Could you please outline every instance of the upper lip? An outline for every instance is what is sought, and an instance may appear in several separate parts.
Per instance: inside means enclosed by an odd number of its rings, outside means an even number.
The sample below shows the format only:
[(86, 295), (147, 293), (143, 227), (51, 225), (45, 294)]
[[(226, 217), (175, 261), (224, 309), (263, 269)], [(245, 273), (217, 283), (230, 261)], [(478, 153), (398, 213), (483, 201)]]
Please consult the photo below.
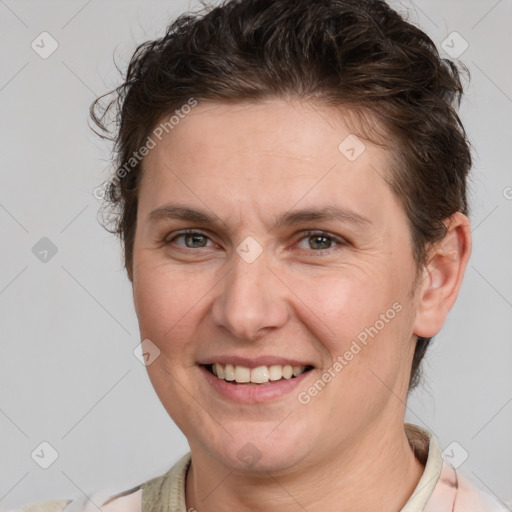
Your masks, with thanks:
[(209, 365), (214, 363), (218, 363), (223, 365), (230, 364), (248, 367), (249, 368), (255, 368), (261, 366), (281, 365), (284, 366), (288, 365), (295, 366), (314, 366), (311, 362), (295, 359), (285, 357), (266, 355), (255, 357), (247, 357), (232, 355), (221, 355), (217, 356), (212, 356), (201, 360), (198, 364), (205, 365)]

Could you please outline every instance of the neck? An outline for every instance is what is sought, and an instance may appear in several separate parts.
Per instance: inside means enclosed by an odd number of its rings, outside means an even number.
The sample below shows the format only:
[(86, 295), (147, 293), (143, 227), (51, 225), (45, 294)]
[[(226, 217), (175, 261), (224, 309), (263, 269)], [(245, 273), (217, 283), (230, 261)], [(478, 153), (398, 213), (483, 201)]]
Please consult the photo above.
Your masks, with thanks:
[(360, 512), (377, 509), (382, 512), (395, 512), (403, 507), (413, 492), (424, 470), (424, 466), (415, 457), (402, 425), (393, 429), (375, 428), (341, 453), (334, 453), (322, 460), (321, 465), (300, 470), (293, 468), (287, 473), (278, 476), (268, 472), (256, 477), (233, 471), (207, 457), (193, 452), (191, 465), (187, 473), (185, 490), (187, 510), (194, 509), (200, 512), (222, 512), (232, 510), (256, 512), (279, 508), (280, 512), (295, 512), (301, 508), (310, 512), (334, 510), (338, 512)]

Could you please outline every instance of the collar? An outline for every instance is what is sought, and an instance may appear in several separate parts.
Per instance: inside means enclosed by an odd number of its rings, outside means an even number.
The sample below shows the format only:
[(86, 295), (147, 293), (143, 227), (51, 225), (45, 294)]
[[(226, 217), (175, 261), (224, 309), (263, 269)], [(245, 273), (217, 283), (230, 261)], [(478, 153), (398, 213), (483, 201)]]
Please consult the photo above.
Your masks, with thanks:
[[(455, 471), (443, 462), (439, 446), (434, 436), (428, 431), (412, 424), (404, 423), (404, 429), (410, 444), (416, 456), (425, 467), (424, 471), (414, 491), (400, 512), (434, 512), (433, 505), (442, 499), (445, 504), (448, 499), (454, 501), (456, 490), (456, 476)], [(191, 460), (191, 452), (187, 452), (165, 475), (153, 479), (141, 485), (142, 491), (142, 512), (186, 512), (185, 495), (185, 484), (186, 476)], [(437, 486), (438, 481), (443, 482), (443, 487)]]

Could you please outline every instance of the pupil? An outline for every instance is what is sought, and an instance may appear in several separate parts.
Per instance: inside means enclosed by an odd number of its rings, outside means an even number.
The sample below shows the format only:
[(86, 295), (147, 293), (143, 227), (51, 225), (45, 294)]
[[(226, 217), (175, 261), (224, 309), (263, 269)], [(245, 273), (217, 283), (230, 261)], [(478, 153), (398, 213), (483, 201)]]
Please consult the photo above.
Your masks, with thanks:
[[(313, 245), (313, 246), (317, 245), (317, 241), (320, 240), (324, 240), (324, 244), (329, 242), (325, 242), (327, 239), (327, 237), (322, 235), (317, 235), (313, 237), (314, 242)], [(322, 244), (322, 242), (319, 243)], [(318, 248), (317, 246), (316, 248)]]
[(188, 240), (192, 239), (192, 244), (196, 244), (198, 240), (204, 238), (202, 235), (196, 235), (192, 234), (191, 236), (189, 233), (188, 238), (189, 236)]

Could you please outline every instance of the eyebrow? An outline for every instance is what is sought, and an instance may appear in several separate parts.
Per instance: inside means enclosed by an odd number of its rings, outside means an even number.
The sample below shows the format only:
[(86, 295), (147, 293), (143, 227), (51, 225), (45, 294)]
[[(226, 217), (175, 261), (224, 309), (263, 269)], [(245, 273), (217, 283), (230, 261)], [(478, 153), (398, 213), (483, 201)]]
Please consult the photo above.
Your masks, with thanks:
[[(354, 224), (358, 226), (369, 226), (373, 223), (369, 219), (355, 212), (345, 209), (333, 206), (326, 206), (321, 208), (312, 208), (290, 211), (283, 214), (274, 219), (271, 229), (276, 229), (284, 227), (289, 227), (311, 221), (336, 221)], [(226, 224), (219, 218), (204, 211), (177, 204), (166, 204), (150, 212), (147, 217), (147, 223), (153, 223), (165, 219), (172, 219), (188, 221), (211, 226), (222, 228), (222, 224), (226, 229)]]

